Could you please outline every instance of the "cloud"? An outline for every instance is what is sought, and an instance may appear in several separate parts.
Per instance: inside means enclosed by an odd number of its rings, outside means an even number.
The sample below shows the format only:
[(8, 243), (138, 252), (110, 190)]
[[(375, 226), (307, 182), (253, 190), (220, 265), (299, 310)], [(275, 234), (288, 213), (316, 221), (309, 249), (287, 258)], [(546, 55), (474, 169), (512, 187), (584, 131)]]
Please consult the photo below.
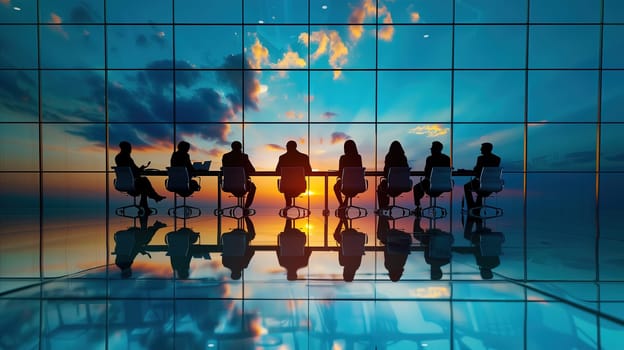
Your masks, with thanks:
[(276, 63), (271, 65), (272, 68), (282, 69), (295, 68), (302, 68), (306, 67), (306, 63), (305, 59), (301, 58), (297, 52), (292, 51), (288, 50), (290, 51), (285, 52), (282, 58)]
[(393, 37), (394, 33), (394, 26), (392, 26), (393, 21), (391, 16), (390, 13), (386, 13), (388, 14), (384, 17), (383, 22), (385, 25), (380, 28), (378, 35), (379, 35), (379, 39), (385, 41), (391, 41)]
[(325, 119), (331, 119), (338, 115), (337, 114), (333, 112), (325, 112), (320, 116)]
[(0, 72), (0, 111), (10, 111), (12, 115), (34, 116), (38, 116), (37, 97), (37, 85), (36, 81), (30, 73), (25, 71), (15, 71), (5, 70)]
[(333, 132), (331, 135), (331, 144), (334, 144), (343, 142), (348, 139), (350, 139), (350, 136), (342, 132)]
[[(232, 87), (237, 91), (236, 95), (231, 94), (227, 96), (230, 101), (238, 111), (244, 107), (259, 111), (259, 96), (262, 91), (262, 87), (258, 78), (259, 72), (251, 70), (251, 63), (240, 54), (238, 55), (231, 55), (227, 57), (224, 67), (232, 67), (232, 64), (240, 63), (243, 58), (243, 62), (245, 70), (242, 75), (239, 70), (221, 70), (216, 73), (219, 81)], [(244, 96), (242, 102), (240, 96)]]
[(420, 18), (420, 16), (419, 12), (413, 12), (411, 13), (410, 14), (410, 19), (412, 23), (416, 23), (419, 22)]
[(394, 32), (392, 17), (390, 12), (385, 5), (377, 7), (373, 0), (364, 0), (361, 5), (354, 8), (349, 17), (349, 33), (352, 41), (357, 42), (363, 35), (365, 30), (362, 24), (367, 18), (378, 16), (379, 18), (383, 18), (382, 23), (387, 24), (379, 32), (379, 39), (387, 41), (393, 40), (392, 39)]
[(434, 125), (430, 125), (418, 126), (408, 130), (408, 133), (411, 134), (424, 135), (428, 137), (436, 137), (448, 134), (449, 128), (440, 126), (436, 124)]
[(56, 32), (61, 35), (65, 39), (69, 39), (69, 37), (68, 33), (64, 30), (62, 25), (63, 21), (61, 17), (53, 12), (50, 15), (50, 22), (53, 23), (48, 26), (52, 31)]
[[(338, 69), (347, 64), (347, 57), (349, 53), (349, 49), (344, 43), (340, 35), (337, 31), (333, 30), (328, 31), (324, 30), (315, 31), (308, 35), (308, 33), (301, 33), (298, 40), (308, 47), (312, 43), (317, 43), (317, 48), (311, 54), (311, 60), (317, 60), (326, 54), (328, 57), (328, 63), (333, 68)], [(334, 79), (340, 78), (340, 71), (334, 71)]]
[(85, 3), (81, 3), (72, 9), (70, 13), (70, 21), (78, 23), (88, 23), (95, 22), (92, 9)]
[(289, 119), (303, 119), (304, 116), (302, 112), (288, 111), (286, 111), (285, 114), (286, 118)]
[(269, 64), (269, 50), (261, 44), (259, 38), (258, 40), (257, 36), (255, 41), (251, 48), (250, 67), (254, 69), (260, 69), (263, 64)]
[(285, 147), (275, 144), (266, 144), (265, 146), (265, 150), (270, 151), (285, 151)]
[(606, 159), (610, 161), (624, 161), (624, 152), (620, 152), (620, 153), (610, 155), (606, 155), (605, 158)]

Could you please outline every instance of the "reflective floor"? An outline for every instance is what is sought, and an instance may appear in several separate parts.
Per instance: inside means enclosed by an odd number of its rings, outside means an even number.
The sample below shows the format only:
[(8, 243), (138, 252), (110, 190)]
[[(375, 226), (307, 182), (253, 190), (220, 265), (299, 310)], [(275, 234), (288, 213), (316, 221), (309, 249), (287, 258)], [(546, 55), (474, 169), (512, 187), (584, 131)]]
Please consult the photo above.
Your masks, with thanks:
[[(215, 216), (211, 206), (201, 207), (202, 215), (186, 221), (169, 217), (164, 203), (156, 214), (141, 220), (115, 216), (114, 208), (128, 198), (110, 202), (109, 214), (103, 217), (91, 208), (46, 210), (40, 223), (37, 216), (23, 211), (3, 214), (1, 302), (0, 349), (65, 349), (75, 346), (91, 349), (598, 349), (620, 349), (624, 331), (624, 239), (621, 234), (617, 193), (604, 193), (597, 204), (592, 188), (574, 193), (563, 190), (569, 184), (559, 178), (524, 197), (511, 178), (505, 191), (487, 202), (505, 209), (502, 216), (483, 220), (463, 216), (458, 193), (440, 199), (438, 204), (449, 209), (448, 216), (435, 220), (410, 216), (393, 220), (375, 214), (372, 205), (364, 217), (340, 220), (333, 209), (323, 216), (324, 207), (311, 207), (311, 217), (291, 220), (278, 216), (279, 207), (258, 207), (255, 215), (244, 219)], [(397, 204), (409, 206), (408, 197), (399, 199)]]

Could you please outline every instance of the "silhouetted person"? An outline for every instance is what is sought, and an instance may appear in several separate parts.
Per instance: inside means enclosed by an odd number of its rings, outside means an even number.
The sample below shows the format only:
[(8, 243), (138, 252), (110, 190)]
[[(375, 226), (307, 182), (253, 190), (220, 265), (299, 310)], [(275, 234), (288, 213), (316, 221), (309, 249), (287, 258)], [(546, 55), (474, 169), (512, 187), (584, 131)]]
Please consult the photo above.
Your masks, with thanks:
[(147, 197), (153, 199), (157, 202), (159, 202), (167, 197), (158, 194), (153, 187), (149, 179), (146, 177), (141, 176), (141, 173), (148, 165), (137, 166), (131, 156), (132, 148), (131, 144), (125, 140), (119, 143), (120, 152), (115, 157), (115, 162), (117, 167), (130, 167), (135, 179), (135, 187), (140, 195), (140, 206), (146, 209), (146, 213), (149, 213), (147, 201)]
[(255, 169), (249, 159), (248, 155), (242, 152), (242, 145), (238, 140), (231, 143), (231, 151), (222, 155), (222, 167), (244, 167), (247, 178), (247, 195), (244, 206), (245, 209), (250, 208), (254, 198), (256, 190), (256, 186), (251, 180), (250, 175), (255, 174)]
[(424, 176), (423, 180), (413, 186), (414, 201), (417, 211), (420, 209), (420, 201), (423, 197), (425, 193), (429, 195), (430, 179), (431, 171), (433, 167), (450, 167), (450, 157), (447, 155), (442, 153), (443, 145), (440, 141), (433, 141), (431, 147), (431, 155), (427, 157), (424, 170)]
[(378, 218), (377, 237), (380, 242), (385, 245), (384, 254), (384, 265), (388, 272), (389, 278), (392, 282), (396, 282), (400, 280), (403, 274), (406, 262), (411, 250), (411, 237), (406, 232), (396, 229), (390, 227), (389, 222), (389, 218), (384, 216), (379, 216)]
[(464, 185), (465, 198), (468, 209), (482, 205), (482, 196), (478, 192), (476, 200), (473, 197), (472, 192), (477, 191), (479, 187), (479, 177), (483, 167), (496, 167), (500, 166), (501, 158), (492, 153), (493, 147), (492, 143), (482, 143), (480, 151), (482, 155), (478, 156), (476, 164), (473, 170), (473, 179)]
[(132, 275), (132, 271), (131, 267), (136, 257), (139, 253), (146, 255), (150, 255), (145, 250), (147, 246), (157, 231), (159, 229), (167, 225), (159, 221), (155, 221), (153, 225), (147, 228), (147, 218), (146, 216), (141, 219), (141, 227), (131, 227), (125, 230), (118, 231), (114, 234), (115, 246), (114, 250), (116, 255), (115, 260), (115, 264), (121, 271), (121, 276), (124, 278), (128, 278)]
[(347, 219), (343, 217), (341, 217), (334, 233), (334, 238), (340, 246), (339, 253), (339, 262), (340, 266), (343, 266), (343, 277), (344, 281), (349, 282), (353, 281), (355, 275), (361, 264), (366, 238), (365, 234), (349, 227)]
[[(190, 148), (190, 144), (185, 141), (180, 141), (177, 146), (177, 151), (174, 152), (171, 157), (170, 164), (171, 167), (186, 167), (188, 172), (189, 178), (195, 176), (196, 171), (191, 161), (189, 153)], [(193, 179), (190, 179), (189, 186), (192, 192), (199, 191), (200, 187), (197, 181)]]
[(341, 175), (342, 177), (342, 172), (345, 167), (362, 167), (362, 160), (361, 156), (358, 152), (356, 144), (353, 140), (347, 140), (344, 144), (344, 154), (340, 157), (339, 161), (338, 174), (338, 179), (334, 187), (334, 192), (339, 203), (339, 207), (344, 207), (346, 204), (346, 199), (347, 198), (343, 199), (341, 191), (342, 182)]
[(170, 258), (171, 265), (173, 270), (176, 274), (178, 279), (187, 279), (190, 275), (190, 262), (193, 256), (192, 247), (195, 242), (199, 239), (199, 233), (195, 232), (188, 228), (184, 227), (169, 233), (165, 237), (168, 248), (167, 249), (167, 254)]
[(235, 229), (222, 235), (223, 250), (222, 257), (222, 265), (231, 270), (231, 278), (234, 280), (238, 280), (241, 278), (243, 270), (248, 267), (251, 260), (255, 253), (255, 249), (249, 244), (255, 238), (255, 228), (249, 216), (245, 216), (244, 219), (247, 229), (247, 231), (241, 228)]
[[(291, 139), (286, 145), (286, 153), (280, 155), (276, 169), (276, 173), (280, 176), (282, 167), (303, 167), (305, 175), (310, 175), (312, 171), (309, 159), (307, 155), (297, 151), (297, 143)], [(294, 198), (305, 191), (305, 179), (303, 179), (303, 187), (296, 190), (302, 190), (298, 193), (284, 193), (285, 202), (287, 207), (294, 205)]]
[(287, 280), (292, 281), (296, 280), (298, 278), (297, 271), (302, 268), (308, 266), (308, 262), (311, 255), (311, 250), (306, 247), (307, 238), (304, 232), (294, 227), (294, 223), (293, 220), (287, 219), (285, 224), (284, 231), (278, 235), (278, 242), (277, 253), (279, 264), (287, 270)]
[(388, 152), (385, 157), (383, 173), (383, 177), (380, 182), (377, 188), (378, 202), (379, 208), (383, 208), (388, 207), (390, 201), (389, 196), (387, 192), (387, 178), (390, 167), (408, 167), (408, 162), (404, 151), (402, 146), (399, 141), (394, 140), (391, 144)]
[[(504, 240), (502, 233), (498, 232), (494, 232), (484, 224), (484, 220), (476, 217), (468, 216), (464, 230), (464, 238), (471, 242), (473, 247), (473, 253), (482, 279), (493, 279), (493, 269), (500, 265), (500, 247)], [(496, 245), (498, 246), (489, 247), (483, 247), (488, 244)], [(487, 251), (488, 248), (492, 249), (493, 252)]]

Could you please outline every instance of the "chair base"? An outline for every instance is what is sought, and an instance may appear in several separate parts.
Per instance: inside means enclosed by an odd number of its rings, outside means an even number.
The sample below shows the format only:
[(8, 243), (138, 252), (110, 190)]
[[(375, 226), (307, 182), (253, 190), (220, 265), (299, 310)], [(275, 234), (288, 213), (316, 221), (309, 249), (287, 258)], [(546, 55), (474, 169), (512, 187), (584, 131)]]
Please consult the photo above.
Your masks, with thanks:
[(237, 206), (232, 206), (220, 209), (214, 209), (214, 216), (223, 216), (232, 218), (239, 219), (246, 217), (255, 215), (256, 212), (255, 209), (249, 208), (245, 209), (243, 206), (235, 205)]
[[(279, 210), (279, 216), (283, 218), (290, 219), (301, 219), (299, 218), (309, 217), (311, 213), (309, 209), (294, 205), (296, 206), (288, 206)], [(292, 212), (294, 212), (294, 216)]]
[(485, 219), (495, 218), (503, 215), (503, 208), (497, 207), (485, 204), (485, 198), (483, 198), (483, 205), (477, 206), (470, 208), (465, 208), (465, 197), (462, 200), (462, 213), (474, 218)]
[(350, 205), (336, 209), (334, 213), (336, 217), (348, 219), (356, 219), (364, 217), (368, 215), (367, 209), (362, 207)]
[[(180, 205), (182, 206), (178, 206), (168, 209), (168, 215), (174, 218), (187, 219), (195, 218), (201, 215), (201, 211), (199, 208), (186, 205)], [(181, 209), (182, 211), (181, 215), (178, 213)]]
[(427, 207), (421, 209), (419, 213), (421, 217), (430, 219), (434, 220), (443, 218), (447, 216), (447, 209), (437, 205), (437, 197), (430, 197), (430, 205)]
[[(384, 208), (380, 208), (379, 212), (379, 215), (386, 217), (392, 220), (395, 220), (411, 216), (413, 214), (412, 210), (408, 209), (408, 208), (396, 205), (392, 205)], [(395, 212), (397, 212), (397, 215), (395, 215)]]
[(115, 214), (118, 216), (135, 219), (142, 217), (146, 215), (155, 215), (158, 213), (156, 208), (147, 208), (149, 212), (146, 212), (144, 207), (140, 206), (136, 204), (131, 204), (133, 205), (128, 205), (117, 208), (116, 207)]

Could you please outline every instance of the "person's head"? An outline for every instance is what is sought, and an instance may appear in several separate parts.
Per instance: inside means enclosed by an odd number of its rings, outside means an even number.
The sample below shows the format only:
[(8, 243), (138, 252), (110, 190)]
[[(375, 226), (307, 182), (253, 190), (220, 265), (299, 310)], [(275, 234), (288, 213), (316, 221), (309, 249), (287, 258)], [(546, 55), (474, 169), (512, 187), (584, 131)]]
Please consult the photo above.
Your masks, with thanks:
[(180, 151), (185, 152), (189, 152), (190, 148), (190, 144), (188, 142), (184, 141), (180, 141), (177, 146), (177, 149)]
[(237, 141), (235, 141), (231, 143), (231, 149), (236, 152), (242, 152), (242, 146), (241, 142)]
[(287, 142), (286, 147), (287, 151), (290, 152), (295, 151), (297, 149), (297, 145), (296, 141), (292, 140), (291, 140)]
[(389, 149), (389, 153), (392, 154), (404, 154), (404, 150), (403, 150), (402, 146), (399, 141), (396, 140), (392, 142)]
[(431, 145), (431, 153), (434, 154), (439, 154), (441, 153), (443, 148), (443, 144), (441, 142), (437, 141), (433, 141)]
[(352, 140), (346, 140), (344, 144), (344, 153), (347, 155), (357, 155), (358, 153), (357, 147), (355, 142)]
[(127, 153), (131, 153), (131, 150), (132, 148), (130, 143), (126, 141), (122, 141), (119, 143), (119, 147), (121, 151), (122, 152)]
[(493, 149), (493, 145), (491, 143), (487, 142), (481, 144), (481, 153), (484, 154), (491, 154)]

